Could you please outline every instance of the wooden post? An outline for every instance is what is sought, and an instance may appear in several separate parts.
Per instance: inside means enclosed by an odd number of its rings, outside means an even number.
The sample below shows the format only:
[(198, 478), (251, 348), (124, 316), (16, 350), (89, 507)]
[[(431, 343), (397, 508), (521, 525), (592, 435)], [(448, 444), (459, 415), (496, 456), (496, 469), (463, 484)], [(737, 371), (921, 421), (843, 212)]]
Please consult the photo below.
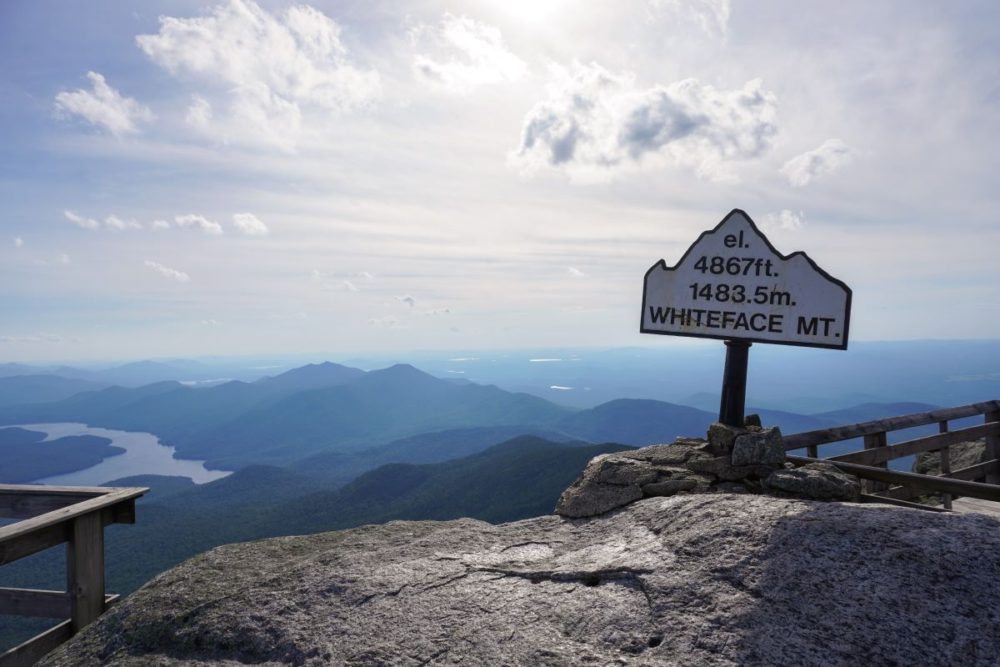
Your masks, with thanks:
[[(885, 431), (880, 432), (864, 436), (863, 441), (865, 450), (873, 449), (879, 447), (883, 447), (887, 446), (887, 435)], [(888, 489), (888, 485), (884, 482), (874, 481), (867, 481), (869, 489), (869, 494)], [(888, 463), (884, 462), (878, 466), (888, 470)]]
[[(950, 454), (949, 447), (946, 446), (940, 450), (940, 460), (941, 476), (948, 477), (951, 473)], [(945, 509), (952, 510), (952, 495), (947, 493), (940, 494), (942, 505)], [(948, 420), (939, 422), (939, 433), (947, 433), (949, 429)]]
[(103, 525), (100, 510), (76, 517), (73, 521), (67, 548), (67, 589), (70, 601), (72, 633), (76, 633), (95, 620), (103, 613), (105, 605), (105, 583)]
[(721, 396), (719, 421), (726, 425), (740, 428), (744, 426), (744, 413), (749, 349), (752, 346), (750, 342), (738, 340), (725, 340), (726, 354), (722, 392)]
[[(1000, 454), (1000, 434), (994, 433), (985, 435), (985, 445), (984, 460), (988, 461), (997, 459)], [(993, 410), (985, 413), (985, 422), (996, 422), (1000, 421), (1000, 410)], [(986, 483), (995, 484), (1000, 484), (1000, 476), (995, 472), (987, 474), (986, 479)]]

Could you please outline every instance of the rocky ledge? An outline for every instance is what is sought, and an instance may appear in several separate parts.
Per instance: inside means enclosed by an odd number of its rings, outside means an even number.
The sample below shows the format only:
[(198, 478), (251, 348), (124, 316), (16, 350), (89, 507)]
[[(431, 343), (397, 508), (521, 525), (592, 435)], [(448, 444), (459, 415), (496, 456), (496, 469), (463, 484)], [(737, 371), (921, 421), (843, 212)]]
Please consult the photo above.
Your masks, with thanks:
[(645, 497), (670, 496), (679, 493), (700, 493), (717, 491), (765, 493), (819, 500), (858, 501), (861, 491), (860, 481), (826, 462), (812, 463), (798, 468), (787, 462), (781, 434), (778, 428), (762, 428), (755, 419), (750, 425), (740, 429), (717, 423), (710, 427), (707, 439), (681, 438), (669, 445), (658, 445), (599, 456), (592, 459), (579, 479), (563, 493), (556, 508), (556, 514), (574, 518), (596, 516)]
[(468, 519), (449, 522), (399, 522), (330, 533), (221, 546), (155, 578), (45, 660), (46, 665), (657, 665), (995, 665), (1000, 649), (1000, 523), (984, 516), (941, 514), (884, 506), (809, 501), (752, 494), (711, 493), (648, 498), (590, 520), (547, 516), (498, 526)]
[(797, 468), (786, 462), (780, 431), (759, 427), (732, 428), (715, 424), (704, 439), (692, 439), (596, 457), (558, 502), (557, 514), (498, 526), (468, 519), (449, 522), (399, 522), (311, 536), (289, 537), (217, 548), (157, 577), (43, 662), (48, 665), (605, 665), (710, 665), (997, 664), (1000, 643), (1000, 523), (984, 516), (940, 514), (892, 507), (815, 500), (857, 500), (859, 481), (824, 463)]

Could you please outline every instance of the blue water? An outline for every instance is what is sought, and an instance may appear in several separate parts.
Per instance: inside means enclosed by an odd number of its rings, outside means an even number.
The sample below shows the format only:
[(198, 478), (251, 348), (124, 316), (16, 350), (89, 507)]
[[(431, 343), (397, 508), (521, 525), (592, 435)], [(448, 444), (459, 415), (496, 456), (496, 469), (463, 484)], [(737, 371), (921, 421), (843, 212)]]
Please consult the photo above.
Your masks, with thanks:
[(57, 485), (100, 485), (118, 478), (143, 474), (150, 474), (187, 477), (197, 484), (209, 482), (229, 475), (230, 471), (209, 470), (205, 468), (204, 461), (174, 458), (175, 448), (161, 443), (155, 435), (143, 432), (130, 432), (89, 426), (79, 423), (20, 424), (18, 428), (47, 433), (47, 440), (53, 440), (68, 436), (89, 435), (110, 439), (112, 445), (126, 449), (124, 453), (110, 457), (91, 467), (70, 473), (35, 480), (34, 483)]

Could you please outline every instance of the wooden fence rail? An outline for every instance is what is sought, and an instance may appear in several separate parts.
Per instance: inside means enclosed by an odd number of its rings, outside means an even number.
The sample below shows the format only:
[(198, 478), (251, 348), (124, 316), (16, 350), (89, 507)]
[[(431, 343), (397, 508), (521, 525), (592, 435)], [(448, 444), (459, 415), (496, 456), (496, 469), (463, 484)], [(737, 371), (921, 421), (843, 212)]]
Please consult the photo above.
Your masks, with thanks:
[(9, 615), (68, 619), (0, 655), (0, 667), (25, 667), (32, 664), (94, 620), (119, 596), (106, 594), (104, 571), (104, 527), (112, 523), (135, 523), (135, 500), (147, 492), (148, 488), (66, 487), (34, 485), (0, 485), (0, 518), (21, 519), (15, 523), (0, 527), (0, 566), (63, 543), (67, 544), (66, 557), (67, 591), (55, 591), (9, 588), (0, 588), (0, 615)]
[[(1000, 502), (1000, 437), (1000, 400), (954, 407), (790, 435), (783, 438), (786, 451), (806, 448), (808, 457), (789, 456), (790, 461), (800, 464), (819, 460), (819, 446), (860, 437), (864, 439), (863, 450), (822, 459), (833, 463), (845, 471), (867, 480), (867, 490), (881, 501), (906, 501), (914, 497), (918, 491), (940, 493), (945, 510), (950, 509), (953, 496), (960, 495)], [(889, 460), (924, 452), (940, 452), (941, 477), (888, 470)], [(952, 471), (949, 446), (979, 439), (985, 439), (985, 450), (982, 463)], [(888, 445), (888, 434), (893, 431), (936, 424), (940, 433)], [(950, 421), (983, 414), (985, 424), (954, 430), (950, 429)]]

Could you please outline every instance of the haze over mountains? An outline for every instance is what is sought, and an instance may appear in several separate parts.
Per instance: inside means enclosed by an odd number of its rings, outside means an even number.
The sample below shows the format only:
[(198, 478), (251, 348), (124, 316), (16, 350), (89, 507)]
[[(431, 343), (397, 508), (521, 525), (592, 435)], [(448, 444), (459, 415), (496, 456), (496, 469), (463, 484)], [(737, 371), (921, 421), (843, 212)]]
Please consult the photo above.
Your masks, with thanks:
[[(138, 525), (108, 530), (108, 567), (110, 586), (125, 593), (161, 570), (216, 544), (267, 536), (336, 529), (399, 518), (419, 519), (467, 516), (502, 522), (549, 512), (559, 494), (594, 454), (702, 434), (714, 419), (721, 368), (715, 369), (715, 349), (689, 348), (687, 353), (638, 350), (580, 353), (552, 351), (550, 356), (462, 357), (427, 362), (433, 374), (408, 364), (362, 364), (371, 370), (326, 361), (285, 368), (282, 362), (146, 362), (82, 371), (68, 367), (4, 365), (0, 370), (0, 482), (28, 481), (39, 460), (27, 448), (40, 445), (39, 436), (3, 426), (66, 421), (155, 434), (181, 457), (206, 460), (209, 466), (237, 472), (218, 481), (196, 486), (189, 479), (148, 474), (104, 483), (150, 486), (153, 491), (140, 502)], [(750, 410), (788, 433), (920, 411), (936, 406), (992, 398), (999, 373), (990, 366), (1000, 344), (974, 344), (966, 349), (980, 356), (977, 373), (971, 373), (972, 357), (920, 360), (934, 344), (863, 350), (860, 363), (823, 351), (857, 373), (848, 388), (845, 368), (824, 375), (814, 356), (790, 353), (799, 363), (783, 363), (784, 377), (769, 365), (770, 351), (751, 363)], [(2, 569), (0, 577), (5, 585), (59, 587), (58, 554), (43, 554)], [(78, 456), (60, 463), (84, 468), (117, 451), (102, 441), (83, 438)], [(799, 406), (818, 405), (822, 410), (797, 410), (771, 401), (798, 386)], [(561, 400), (588, 387), (591, 398), (616, 390), (622, 393), (594, 404)], [(22, 623), (0, 625), (0, 638), (13, 638), (38, 628)], [(697, 406), (649, 398), (656, 394), (687, 396)], [(904, 365), (904, 387), (885, 377)], [(75, 441), (67, 438), (46, 451), (68, 452)], [(482, 377), (506, 379), (501, 386), (480, 381)], [(754, 397), (771, 398), (757, 409)], [(876, 400), (891, 391), (893, 401)]]

